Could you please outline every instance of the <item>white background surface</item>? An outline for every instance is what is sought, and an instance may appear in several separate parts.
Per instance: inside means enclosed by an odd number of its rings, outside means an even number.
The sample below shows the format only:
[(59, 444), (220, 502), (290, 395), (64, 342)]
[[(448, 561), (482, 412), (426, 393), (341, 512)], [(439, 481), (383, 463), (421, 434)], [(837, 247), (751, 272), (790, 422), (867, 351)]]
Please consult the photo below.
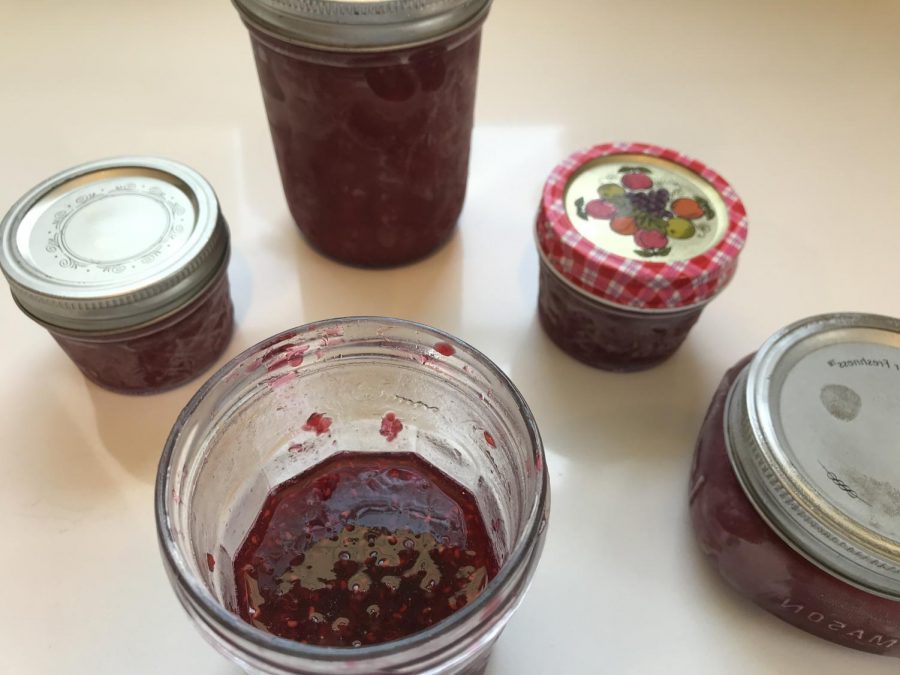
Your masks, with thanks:
[[(200, 169), (215, 186), (232, 227), (235, 252), (230, 271), (239, 326), (226, 358), (288, 326), (333, 316), (367, 312), (416, 319), (453, 332), (483, 350), (511, 375), (533, 407), (547, 446), (554, 500), (547, 544), (533, 587), (496, 648), (489, 675), (583, 673), (897, 673), (898, 662), (833, 646), (779, 622), (726, 589), (697, 553), (687, 519), (686, 486), (693, 444), (707, 404), (724, 370), (780, 327), (803, 316), (842, 309), (900, 315), (896, 272), (900, 240), (900, 40), (900, 4), (892, 0), (779, 2), (539, 0), (499, 0), (486, 26), (469, 193), (458, 234), (438, 254), (418, 265), (385, 272), (351, 270), (314, 254), (293, 228), (282, 195), (245, 30), (227, 0), (32, 0), (0, 2), (0, 210), (40, 180), (68, 166), (114, 154), (159, 153)], [(157, 554), (151, 489), (159, 453), (173, 419), (200, 382), (163, 395), (130, 399), (89, 385), (45, 332), (22, 316), (4, 290), (0, 295), (0, 580), (0, 673), (235, 673), (193, 630), (170, 589)], [(667, 145), (700, 158), (722, 173), (742, 195), (751, 216), (750, 240), (733, 285), (707, 309), (682, 350), (668, 363), (644, 374), (616, 375), (593, 370), (568, 358), (545, 338), (536, 322), (537, 260), (530, 231), (541, 185), (554, 164), (571, 151), (607, 140), (640, 140)]]

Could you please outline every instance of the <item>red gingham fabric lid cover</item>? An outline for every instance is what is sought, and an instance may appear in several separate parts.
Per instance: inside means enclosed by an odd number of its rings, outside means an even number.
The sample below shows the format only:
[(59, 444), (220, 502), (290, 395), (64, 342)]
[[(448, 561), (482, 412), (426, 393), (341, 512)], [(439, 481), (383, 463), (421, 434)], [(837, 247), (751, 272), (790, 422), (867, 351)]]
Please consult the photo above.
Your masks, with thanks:
[[(600, 299), (614, 304), (644, 309), (672, 309), (696, 305), (712, 298), (727, 284), (733, 274), (747, 235), (747, 218), (745, 208), (733, 188), (717, 173), (700, 162), (673, 150), (642, 143), (612, 143), (597, 146), (570, 156), (554, 169), (544, 187), (537, 225), (538, 244), (551, 265), (567, 280)], [(599, 247), (581, 234), (568, 216), (565, 201), (568, 186), (573, 178), (586, 163), (616, 155), (643, 155), (672, 162), (684, 168), (701, 178), (713, 187), (727, 209), (727, 228), (717, 243), (689, 259), (664, 261), (624, 257)], [(598, 217), (609, 218), (598, 203)], [(629, 158), (625, 163), (640, 167), (638, 160)], [(658, 240), (664, 245), (666, 235), (653, 235)], [(683, 219), (678, 219), (683, 227), (694, 228)], [(635, 227), (633, 221), (624, 221), (625, 226)]]

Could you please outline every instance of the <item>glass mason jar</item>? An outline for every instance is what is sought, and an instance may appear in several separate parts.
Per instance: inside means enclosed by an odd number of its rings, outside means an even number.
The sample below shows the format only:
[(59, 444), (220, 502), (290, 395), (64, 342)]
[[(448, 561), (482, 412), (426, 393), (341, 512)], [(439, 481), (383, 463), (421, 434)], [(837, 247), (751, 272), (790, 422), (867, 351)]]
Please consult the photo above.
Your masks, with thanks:
[(568, 282), (542, 255), (540, 264), (538, 312), (542, 327), (549, 337), (563, 350), (580, 361), (608, 371), (634, 371), (652, 367), (668, 359), (686, 339), (688, 333), (699, 317), (705, 303), (687, 309), (639, 311), (604, 302)]
[(0, 223), (0, 263), (15, 300), (25, 314), (46, 328), (88, 379), (115, 392), (138, 394), (159, 392), (186, 383), (211, 366), (227, 347), (233, 332), (233, 312), (227, 276), (230, 249), (228, 229), (212, 187), (198, 173), (180, 163), (149, 157), (126, 157), (83, 164), (46, 179), (19, 200)]
[(554, 170), (545, 185), (536, 231), (540, 258), (539, 317), (548, 336), (567, 353), (588, 365), (612, 371), (633, 371), (649, 368), (669, 358), (681, 345), (704, 308), (731, 280), (747, 235), (746, 211), (732, 188), (720, 176), (701, 163), (671, 150), (646, 144), (604, 144), (573, 155)]
[[(164, 563), (176, 594), (205, 637), (223, 654), (250, 672), (319, 674), (342, 673), (482, 673), (491, 647), (522, 599), (538, 561), (543, 544), (549, 508), (549, 484), (539, 432), (525, 401), (507, 377), (482, 354), (451, 336), (428, 327), (395, 319), (350, 318), (330, 320), (284, 332), (247, 350), (224, 367), (203, 386), (179, 416), (162, 455), (156, 489), (156, 517)], [(233, 560), (271, 489), (341, 450), (416, 453), (475, 495), (501, 568), (475, 600), (439, 623), (399, 640), (363, 647), (318, 647), (276, 637), (244, 622), (238, 615)], [(334, 421), (322, 435), (302, 429), (312, 412), (327, 410)], [(402, 420), (404, 432), (390, 442), (378, 431), (387, 410)]]
[(277, 0), (233, 0), (249, 30), (285, 196), (294, 221), (313, 247), (334, 259), (359, 266), (382, 267), (408, 263), (432, 253), (451, 235), (462, 208), (466, 189), (482, 24), (488, 13), (490, 0), (308, 0), (286, 4)]
[(778, 332), (753, 356), (744, 358), (728, 371), (716, 392), (700, 432), (691, 477), (690, 514), (701, 549), (729, 585), (767, 611), (798, 628), (835, 643), (871, 653), (900, 657), (900, 526), (897, 519), (900, 479), (894, 446), (900, 430), (900, 319), (858, 314), (835, 314), (803, 320)]

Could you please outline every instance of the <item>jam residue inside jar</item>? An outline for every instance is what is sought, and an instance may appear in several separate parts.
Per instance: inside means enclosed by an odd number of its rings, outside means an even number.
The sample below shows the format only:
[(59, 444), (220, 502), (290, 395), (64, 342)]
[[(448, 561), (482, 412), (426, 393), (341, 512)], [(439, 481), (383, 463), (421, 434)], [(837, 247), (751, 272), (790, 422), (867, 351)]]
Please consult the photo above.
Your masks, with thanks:
[(433, 625), (475, 600), (500, 567), (473, 494), (413, 453), (341, 452), (271, 490), (234, 561), (239, 613), (246, 622), (275, 635), (314, 645), (353, 647), (396, 640)]

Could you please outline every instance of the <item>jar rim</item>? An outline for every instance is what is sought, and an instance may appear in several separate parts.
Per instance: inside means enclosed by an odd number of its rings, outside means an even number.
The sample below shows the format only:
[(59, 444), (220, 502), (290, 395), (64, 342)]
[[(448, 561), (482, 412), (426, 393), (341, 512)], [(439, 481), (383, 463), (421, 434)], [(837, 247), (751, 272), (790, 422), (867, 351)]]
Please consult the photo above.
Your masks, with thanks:
[(233, 5), (247, 25), (259, 31), (294, 45), (329, 51), (370, 53), (414, 47), (448, 37), (480, 23), (486, 18), (493, 0), (380, 0), (363, 2), (340, 0), (232, 0)]
[[(539, 551), (536, 547), (545, 528), (550, 497), (549, 475), (543, 445), (535, 419), (525, 399), (507, 375), (484, 354), (461, 339), (442, 330), (413, 321), (379, 316), (350, 316), (309, 323), (279, 333), (255, 344), (233, 358), (206, 381), (180, 413), (167, 439), (160, 460), (155, 489), (155, 512), (158, 536), (165, 563), (181, 589), (187, 593), (194, 607), (256, 647), (286, 656), (328, 662), (352, 660), (361, 663), (420, 647), (436, 637), (461, 626), (475, 615), (491, 605), (492, 616), (499, 617), (511, 609), (512, 600), (495, 604), (501, 589), (514, 582), (532, 564)], [(528, 511), (523, 534), (517, 541), (496, 575), (474, 601), (438, 623), (403, 638), (378, 644), (352, 648), (313, 646), (268, 634), (253, 627), (221, 605), (189, 570), (170, 525), (167, 493), (171, 491), (171, 463), (182, 430), (199, 406), (218, 384), (281, 342), (304, 335), (320, 335), (323, 330), (348, 323), (367, 323), (373, 326), (409, 328), (445, 342), (473, 359), (504, 386), (515, 402), (516, 410), (526, 427), (534, 459), (540, 461), (539, 490)]]
[(198, 286), (190, 296), (180, 298), (169, 306), (161, 313), (141, 323), (129, 324), (122, 327), (107, 329), (96, 327), (90, 330), (82, 329), (74, 329), (63, 326), (52, 324), (32, 313), (13, 295), (13, 300), (23, 314), (36, 323), (52, 333), (74, 339), (120, 339), (133, 333), (151, 328), (156, 329), (164, 329), (171, 319), (202, 298), (227, 276), (228, 265), (230, 258), (229, 250), (222, 259), (218, 267), (213, 269), (210, 276), (202, 286)]

